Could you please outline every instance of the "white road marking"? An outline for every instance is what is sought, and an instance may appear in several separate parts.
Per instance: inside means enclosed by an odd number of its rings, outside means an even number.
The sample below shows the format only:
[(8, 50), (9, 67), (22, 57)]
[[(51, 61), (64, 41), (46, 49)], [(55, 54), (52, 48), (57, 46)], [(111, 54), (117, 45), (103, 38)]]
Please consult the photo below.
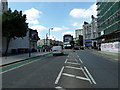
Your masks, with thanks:
[(55, 89), (62, 90), (67, 90), (61, 87), (62, 86), (58, 86), (54, 88), (57, 88)]
[(78, 54), (76, 52), (76, 54), (79, 59), (82, 64), (83, 62), (80, 58)]
[(68, 58), (69, 60), (74, 61), (74, 59), (72, 58)]
[(55, 79), (55, 84), (57, 84), (62, 74), (64, 67), (65, 66), (63, 66), (56, 80)]
[(86, 73), (85, 72), (83, 68), (81, 67), (82, 70), (84, 74), (89, 80), (90, 84), (92, 84), (91, 80), (90, 79)]
[(88, 74), (93, 83), (96, 84), (96, 83), (92, 76), (89, 72), (87, 68), (84, 66), (84, 68)]
[(66, 63), (68, 59), (66, 59), (65, 63)]
[(79, 57), (80, 62), (83, 63), (83, 62)]
[(87, 78), (82, 77), (70, 74), (64, 73), (61, 74), (66, 76), (75, 78), (85, 80), (89, 81), (89, 79)]
[(81, 64), (77, 63), (68, 62), (66, 63), (73, 64), (79, 65)]
[(79, 70), (83, 70), (80, 68), (68, 66), (64, 66), (67, 68)]
[(78, 64), (78, 60), (76, 59), (75, 60)]

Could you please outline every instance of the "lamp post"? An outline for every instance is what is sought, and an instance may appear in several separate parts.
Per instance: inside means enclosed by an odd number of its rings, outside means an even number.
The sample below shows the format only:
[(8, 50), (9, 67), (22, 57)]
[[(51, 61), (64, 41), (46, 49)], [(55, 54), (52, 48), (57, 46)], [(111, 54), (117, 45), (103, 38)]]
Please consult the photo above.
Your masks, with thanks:
[(31, 57), (31, 39), (32, 41), (31, 36), (31, 30), (29, 28), (29, 57)]
[(53, 30), (53, 28), (50, 28), (49, 31), (49, 39), (50, 37), (50, 30)]
[(46, 33), (46, 45), (47, 45), (48, 33)]

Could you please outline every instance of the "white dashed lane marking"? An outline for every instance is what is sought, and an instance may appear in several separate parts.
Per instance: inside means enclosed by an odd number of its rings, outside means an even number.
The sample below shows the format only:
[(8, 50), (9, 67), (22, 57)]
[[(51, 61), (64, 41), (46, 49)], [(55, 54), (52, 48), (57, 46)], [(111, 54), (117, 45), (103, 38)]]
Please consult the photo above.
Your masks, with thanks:
[(78, 63), (67, 62), (66, 63), (72, 64), (81, 65)]
[(60, 78), (64, 68), (64, 66), (63, 66), (56, 80), (55, 79), (55, 84), (57, 84)]
[(82, 68), (73, 67), (69, 66), (64, 66), (67, 68), (79, 70), (82, 70)]
[(66, 76), (75, 78), (85, 80), (89, 81), (89, 79), (87, 78), (74, 75), (65, 73), (63, 73), (61, 74)]
[[(84, 63), (83, 62), (80, 58), (80, 56), (76, 53), (77, 54), (71, 53), (67, 56), (67, 58), (64, 63), (67, 64), (68, 64), (67, 67), (66, 65), (62, 67), (62, 68), (59, 74), (58, 75), (58, 76), (55, 81), (55, 84), (59, 84), (58, 83), (63, 74), (63, 76), (65, 76), (75, 78), (80, 80), (84, 80), (89, 82), (91, 84), (96, 84), (96, 83), (92, 76), (86, 67), (85, 68), (85, 65), (83, 69), (81, 66), (79, 68), (74, 66), (71, 66), (72, 64), (79, 65)], [(66, 72), (64, 72), (64, 68), (66, 71), (67, 68), (77, 70), (82, 71), (85, 76), (86, 77), (83, 77), (75, 75), (77, 73), (73, 74), (75, 73), (71, 74), (69, 72), (69, 74)], [(58, 89), (64, 89), (65, 90), (65, 89), (58, 85), (58, 86), (54, 88)], [(69, 64), (70, 64), (71, 64), (70, 66)], [(78, 62), (79, 61), (81, 62)]]

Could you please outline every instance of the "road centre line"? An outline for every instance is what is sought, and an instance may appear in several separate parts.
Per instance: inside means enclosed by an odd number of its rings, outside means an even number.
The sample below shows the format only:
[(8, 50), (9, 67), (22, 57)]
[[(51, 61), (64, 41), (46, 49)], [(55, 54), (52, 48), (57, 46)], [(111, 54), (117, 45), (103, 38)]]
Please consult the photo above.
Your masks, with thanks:
[(81, 64), (77, 63), (68, 62), (66, 63), (73, 64), (79, 65)]
[(62, 74), (64, 67), (65, 66), (63, 66), (59, 74), (58, 75), (57, 79), (55, 80), (55, 84), (57, 84)]
[(79, 57), (80, 62), (83, 63), (83, 62)]
[(93, 83), (96, 84), (96, 83), (92, 76), (86, 67), (84, 65), (84, 68), (88, 74)]
[(68, 66), (64, 66), (67, 68), (68, 68), (79, 70), (83, 70), (80, 68)]
[(78, 64), (78, 60), (76, 59), (75, 60)]
[(77, 56), (79, 57), (78, 53)]
[(70, 74), (64, 73), (62, 73), (62, 75), (71, 77), (84, 80), (90, 81), (88, 80), (90, 79), (82, 77)]
[(65, 63), (67, 63), (68, 58), (67, 60), (66, 58)]
[(90, 84), (92, 84), (91, 80), (90, 79), (82, 67), (81, 68), (84, 74), (89, 80)]
[(83, 63), (83, 62), (80, 58), (78, 54), (76, 52), (76, 54), (78, 57), (80, 62)]

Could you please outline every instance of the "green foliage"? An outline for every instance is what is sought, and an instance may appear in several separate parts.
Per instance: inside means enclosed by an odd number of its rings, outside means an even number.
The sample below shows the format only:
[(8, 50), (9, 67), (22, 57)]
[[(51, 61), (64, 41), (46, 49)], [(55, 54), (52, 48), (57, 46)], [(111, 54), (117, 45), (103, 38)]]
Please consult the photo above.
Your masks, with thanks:
[(21, 38), (20, 37), (22, 38), (25, 37), (28, 30), (28, 24), (26, 22), (26, 15), (23, 15), (21, 10), (20, 12), (16, 10), (15, 10), (13, 13), (11, 9), (8, 10), (3, 12), (2, 17), (2, 36), (6, 37), (6, 44), (7, 42), (6, 47), (5, 55), (7, 56), (7, 53), (9, 45), (11, 38), (15, 38), (13, 39), (17, 38)]
[(3, 12), (2, 17), (2, 34), (3, 36), (11, 38), (22, 37), (26, 36), (26, 34), (28, 30), (27, 31), (28, 27), (28, 24), (26, 22), (26, 15), (23, 15), (21, 10), (20, 12), (16, 10), (13, 12), (12, 12), (10, 8), (8, 11)]
[(80, 40), (80, 39), (76, 41), (76, 44), (79, 45), (83, 45), (83, 40)]

